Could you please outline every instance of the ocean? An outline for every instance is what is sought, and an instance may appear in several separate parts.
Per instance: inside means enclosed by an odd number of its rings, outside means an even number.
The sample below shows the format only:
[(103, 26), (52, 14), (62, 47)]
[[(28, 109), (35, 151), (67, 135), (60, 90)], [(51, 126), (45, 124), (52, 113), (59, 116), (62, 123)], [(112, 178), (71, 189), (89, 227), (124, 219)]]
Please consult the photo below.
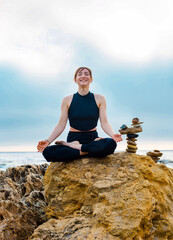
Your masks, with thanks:
[[(35, 164), (42, 164), (46, 163), (51, 164), (44, 159), (43, 155), (39, 152), (0, 152), (0, 170), (5, 170), (10, 167), (14, 167), (22, 165)], [(160, 150), (163, 154), (159, 161), (159, 162), (165, 164), (167, 167), (172, 168), (173, 168), (173, 150)], [(148, 150), (139, 150), (138, 149), (137, 154), (142, 155), (146, 155), (146, 152), (148, 152)]]

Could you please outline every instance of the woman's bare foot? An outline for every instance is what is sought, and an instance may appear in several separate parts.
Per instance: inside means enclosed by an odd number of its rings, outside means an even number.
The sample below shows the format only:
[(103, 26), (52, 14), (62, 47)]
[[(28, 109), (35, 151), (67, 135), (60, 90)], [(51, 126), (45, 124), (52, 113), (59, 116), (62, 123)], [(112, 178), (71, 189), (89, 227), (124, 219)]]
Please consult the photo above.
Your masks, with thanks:
[(104, 138), (97, 138), (93, 141), (97, 141), (102, 139)]
[(55, 144), (58, 144), (68, 146), (75, 149), (81, 150), (81, 147), (82, 143), (81, 145), (79, 141), (68, 142), (64, 141), (56, 141)]
[(56, 141), (55, 144), (60, 145), (66, 145), (64, 143), (66, 142), (64, 141)]
[(75, 149), (77, 149), (81, 151), (81, 149), (82, 143), (81, 145), (79, 141), (74, 141), (72, 142), (66, 142), (65, 145)]
[(81, 145), (79, 141), (68, 142), (62, 141), (56, 141), (55, 144), (68, 146), (72, 148), (80, 150), (80, 155), (85, 155), (89, 153), (87, 152), (83, 152), (82, 153), (81, 148), (82, 143)]

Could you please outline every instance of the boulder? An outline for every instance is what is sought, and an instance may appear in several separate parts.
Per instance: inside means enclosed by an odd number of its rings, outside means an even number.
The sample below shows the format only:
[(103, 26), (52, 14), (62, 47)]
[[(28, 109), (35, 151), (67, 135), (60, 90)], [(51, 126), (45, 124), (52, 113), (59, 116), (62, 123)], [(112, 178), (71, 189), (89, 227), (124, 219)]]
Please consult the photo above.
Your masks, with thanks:
[(0, 230), (0, 240), (26, 240), (38, 226), (47, 220), (44, 210), (46, 205), (44, 197), (43, 184), (42, 179), (44, 175), (48, 165), (44, 164), (42, 165), (29, 165), (10, 168), (5, 171), (0, 171), (0, 184), (1, 188), (0, 193)]
[(156, 239), (160, 240), (173, 239), (173, 171), (162, 164), (155, 163), (149, 156), (145, 156), (124, 152), (113, 154), (103, 158), (84, 158), (65, 163), (58, 163), (54, 162), (49, 165), (44, 178), (44, 184), (46, 201), (48, 205), (45, 210), (49, 220), (38, 227), (29, 239), (36, 240), (68, 239), (73, 240), (77, 239), (122, 240)]

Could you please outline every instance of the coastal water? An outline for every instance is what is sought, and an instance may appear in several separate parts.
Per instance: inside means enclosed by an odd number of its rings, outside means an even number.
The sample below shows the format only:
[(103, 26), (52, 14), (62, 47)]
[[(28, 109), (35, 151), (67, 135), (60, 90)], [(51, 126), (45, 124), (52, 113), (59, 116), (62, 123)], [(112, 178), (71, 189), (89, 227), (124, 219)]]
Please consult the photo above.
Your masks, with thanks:
[[(22, 165), (35, 164), (42, 164), (47, 163), (49, 164), (44, 158), (42, 154), (38, 152), (0, 152), (0, 170), (5, 170), (10, 167), (14, 167)], [(173, 150), (161, 150), (161, 151), (163, 154), (159, 161), (159, 162), (164, 164), (170, 168), (173, 168)], [(146, 152), (148, 152), (148, 150), (141, 150), (137, 151), (137, 154), (142, 155), (146, 155)]]

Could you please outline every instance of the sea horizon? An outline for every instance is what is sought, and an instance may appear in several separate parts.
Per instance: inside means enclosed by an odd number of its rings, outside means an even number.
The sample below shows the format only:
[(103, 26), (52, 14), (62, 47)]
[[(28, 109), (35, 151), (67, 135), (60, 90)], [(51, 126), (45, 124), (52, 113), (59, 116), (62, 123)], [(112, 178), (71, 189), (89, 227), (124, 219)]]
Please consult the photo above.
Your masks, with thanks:
[[(0, 153), (37, 153), (37, 151), (0, 151)], [(159, 151), (173, 151), (173, 149), (159, 149)], [(138, 151), (154, 151), (150, 149), (141, 149), (139, 150), (138, 148)], [(118, 152), (122, 151), (121, 152), (126, 150), (120, 150), (122, 149), (115, 151), (115, 153)]]
[[(23, 151), (7, 152), (3, 151), (5, 152), (0, 152), (0, 170), (6, 171), (6, 169), (12, 167), (16, 167), (24, 165), (31, 165), (36, 164), (38, 165), (47, 163), (49, 166), (50, 162), (47, 162), (42, 153), (41, 152), (33, 151)], [(160, 150), (163, 154), (158, 163), (162, 163), (166, 165), (167, 167), (172, 168), (173, 168), (173, 150), (169, 150), (171, 149), (167, 150)], [(146, 155), (147, 152), (152, 150), (144, 149), (146, 150), (138, 150), (136, 154), (141, 155)], [(113, 153), (123, 152), (126, 150), (118, 150)]]

